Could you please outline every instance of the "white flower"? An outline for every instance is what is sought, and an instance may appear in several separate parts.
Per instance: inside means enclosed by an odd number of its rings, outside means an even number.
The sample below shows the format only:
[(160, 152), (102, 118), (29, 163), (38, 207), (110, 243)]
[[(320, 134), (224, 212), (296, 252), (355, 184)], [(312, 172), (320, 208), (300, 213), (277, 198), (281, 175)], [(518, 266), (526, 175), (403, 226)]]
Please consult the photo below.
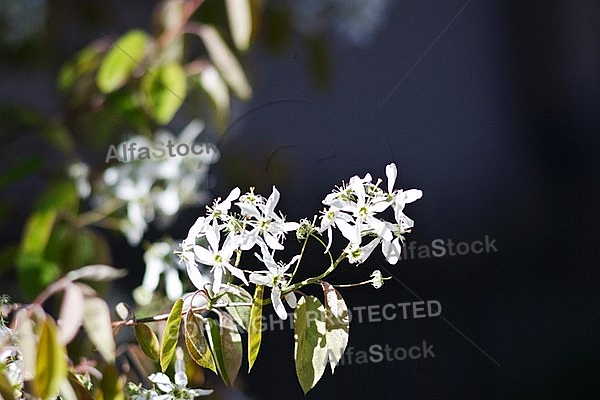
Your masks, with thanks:
[(213, 286), (213, 290), (216, 294), (219, 290), (222, 282), (223, 273), (227, 270), (246, 284), (248, 283), (242, 270), (233, 266), (230, 262), (232, 256), (239, 244), (234, 239), (233, 235), (228, 235), (222, 247), (220, 245), (220, 230), (215, 221), (207, 230), (206, 237), (209, 245), (208, 249), (204, 247), (197, 245), (193, 248), (198, 261), (208, 266), (212, 266), (212, 272), (214, 276)]
[[(271, 287), (271, 300), (274, 308), (278, 316), (283, 320), (287, 319), (287, 313), (281, 299), (281, 293), (287, 286), (287, 278), (285, 275), (286, 271), (296, 262), (300, 259), (299, 255), (294, 256), (288, 264), (278, 264), (274, 261), (273, 257), (267, 249), (262, 247), (262, 258), (257, 253), (256, 256), (264, 263), (268, 270), (255, 272), (251, 273), (249, 277), (250, 282), (259, 285), (263, 285)], [(293, 292), (289, 292), (284, 296), (290, 307), (295, 308), (296, 304), (296, 298)]]
[(321, 223), (319, 232), (327, 231), (328, 238), (328, 242), (324, 252), (325, 254), (329, 251), (332, 241), (332, 228), (337, 227), (341, 232), (350, 242), (354, 242), (358, 241), (358, 231), (349, 224), (354, 221), (351, 216), (343, 212), (338, 208), (334, 206), (330, 206), (329, 209), (325, 209), (321, 218)]
[[(154, 392), (149, 399), (192, 399), (199, 396), (204, 396), (212, 394), (213, 390), (197, 389), (187, 389), (188, 380), (185, 371), (185, 367), (183, 359), (183, 350), (178, 346), (176, 353), (174, 384), (165, 373), (154, 373), (147, 378), (162, 392), (166, 394), (159, 396)], [(140, 397), (141, 400), (149, 397)]]
[(372, 278), (371, 282), (372, 286), (376, 289), (378, 289), (382, 287), (384, 283), (384, 278), (383, 278), (380, 270), (374, 270), (370, 276)]
[(351, 243), (346, 247), (345, 253), (347, 254), (348, 260), (351, 264), (360, 264), (364, 262), (370, 256), (374, 249), (379, 243), (381, 239), (380, 238), (376, 238), (364, 246), (361, 247), (359, 243)]
[(266, 202), (256, 201), (252, 193), (248, 193), (243, 200), (235, 204), (240, 208), (243, 216), (253, 219), (248, 222), (255, 229), (242, 235), (244, 240), (241, 249), (246, 251), (259, 242), (259, 235), (261, 235), (267, 246), (274, 250), (281, 250), (285, 247), (279, 242), (287, 232), (295, 230), (299, 227), (299, 224), (294, 222), (285, 222), (285, 217), (275, 214), (275, 209), (280, 197), (279, 192), (274, 185), (272, 193)]

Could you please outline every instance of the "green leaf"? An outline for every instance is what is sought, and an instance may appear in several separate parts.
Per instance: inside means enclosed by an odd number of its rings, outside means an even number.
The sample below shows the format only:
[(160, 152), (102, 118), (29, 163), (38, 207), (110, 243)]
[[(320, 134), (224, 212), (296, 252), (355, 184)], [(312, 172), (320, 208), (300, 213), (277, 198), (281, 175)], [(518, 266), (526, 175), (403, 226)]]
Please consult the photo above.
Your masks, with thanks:
[(299, 382), (305, 394), (312, 388), (313, 388), (322, 376), (324, 372), (326, 365), (327, 354), (325, 312), (324, 308), (320, 301), (314, 296), (303, 296), (299, 301), (296, 308), (294, 316), (294, 337), (295, 341), (294, 352), (296, 371)]
[(235, 379), (241, 365), (243, 349), (242, 351), (241, 337), (232, 320), (225, 314), (221, 314), (221, 321), (230, 326), (221, 325), (222, 330), (214, 319), (207, 319), (207, 330), (209, 343), (212, 351), (219, 374), (226, 385), (231, 385)]
[(181, 317), (181, 313), (183, 305), (183, 299), (178, 299), (173, 306), (168, 317), (163, 335), (162, 343), (160, 351), (160, 363), (162, 372), (165, 372), (172, 359), (175, 352), (178, 339)]
[(326, 282), (321, 282), (325, 297), (326, 323), (326, 334), (327, 354), (333, 375), (335, 368), (341, 359), (348, 343), (349, 333), (349, 325), (350, 321), (347, 306), (340, 293), (330, 284)]
[(248, 359), (249, 367), (248, 371), (249, 373), (257, 357), (260, 348), (262, 337), (262, 314), (263, 296), (264, 286), (260, 285), (257, 285), (254, 294), (248, 327)]
[(103, 376), (100, 385), (101, 390), (98, 394), (98, 400), (125, 400), (125, 393), (123, 380), (121, 379), (115, 366), (109, 363), (104, 370), (102, 374)]
[(201, 25), (196, 32), (202, 40), (208, 53), (209, 57), (224, 79), (232, 89), (236, 96), (243, 100), (249, 99), (252, 95), (252, 91), (241, 66), (234, 55), (223, 40), (216, 29), (212, 26), (208, 25)]
[(208, 343), (203, 333), (203, 326), (201, 320), (190, 310), (186, 313), (185, 324), (185, 341), (189, 354), (196, 363), (203, 367), (211, 370), (216, 373), (217, 373), (215, 362)]
[(34, 386), (38, 396), (44, 399), (52, 396), (56, 396), (59, 386), (62, 380), (67, 377), (68, 367), (67, 369), (66, 348), (60, 343), (56, 326), (51, 317), (47, 316), (42, 323), (40, 328), (39, 341), (36, 362), (34, 382)]
[(135, 333), (136, 339), (141, 348), (144, 353), (154, 361), (159, 361), (160, 355), (160, 347), (158, 339), (154, 332), (146, 324), (138, 323), (135, 326)]
[(225, 0), (225, 4), (228, 18), (229, 25), (233, 41), (237, 49), (243, 51), (248, 49), (252, 32), (252, 20), (250, 0)]
[(105, 301), (97, 297), (86, 297), (84, 303), (84, 313), (83, 326), (90, 340), (105, 360), (109, 362), (114, 362), (115, 358), (115, 343), (112, 328), (112, 324), (110, 314), (110, 309)]
[(104, 93), (110, 93), (123, 86), (130, 77), (135, 69), (143, 60), (148, 42), (148, 37), (146, 33), (140, 30), (133, 30), (128, 32), (116, 41), (102, 62), (98, 72), (96, 82), (100, 90)]
[[(230, 306), (224, 307), (239, 326), (248, 332), (248, 327), (250, 319), (251, 305), (238, 305), (234, 306)], [(252, 297), (246, 290), (241, 287), (230, 286), (230, 290), (222, 298), (228, 303), (245, 303), (252, 304)]]
[(0, 373), (0, 399), (9, 400), (14, 400), (16, 399), (14, 395), (14, 390), (10, 382), (6, 376), (5, 377), (4, 373)]
[(171, 121), (175, 114), (182, 104), (186, 96), (187, 88), (187, 77), (185, 71), (179, 63), (173, 62), (147, 72), (142, 79), (142, 89), (145, 95), (146, 104), (150, 113), (159, 124), (166, 125)]

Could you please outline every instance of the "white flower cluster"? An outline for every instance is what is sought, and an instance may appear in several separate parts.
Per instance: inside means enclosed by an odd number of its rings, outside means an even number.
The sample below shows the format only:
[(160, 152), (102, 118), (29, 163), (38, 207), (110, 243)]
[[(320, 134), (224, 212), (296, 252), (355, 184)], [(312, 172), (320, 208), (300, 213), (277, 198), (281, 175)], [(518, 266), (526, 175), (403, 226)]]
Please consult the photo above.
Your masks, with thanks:
[[(381, 180), (373, 183), (371, 175), (367, 174), (364, 178), (353, 176), (347, 185), (342, 186), (327, 196), (323, 202), (328, 207), (322, 213), (320, 231), (327, 232), (329, 241), (327, 251), (332, 242), (332, 228), (337, 227), (349, 243), (345, 250), (350, 263), (363, 263), (370, 255), (377, 245), (381, 244), (383, 253), (390, 264), (396, 264), (399, 259), (401, 250), (401, 243), (404, 234), (409, 232), (415, 222), (405, 215), (403, 211), (406, 204), (416, 201), (422, 197), (422, 191), (415, 189), (405, 191), (394, 189), (397, 173), (396, 164), (390, 164), (386, 167), (387, 185), (387, 191), (379, 187)], [(391, 222), (375, 217), (390, 207), (393, 209), (395, 222)], [(362, 243), (364, 237), (372, 238), (366, 245)]]
[[(208, 280), (199, 271), (199, 265), (210, 266), (213, 294), (227, 289), (225, 277), (235, 276), (245, 284), (251, 283), (271, 287), (271, 300), (278, 315), (284, 320), (287, 316), (281, 297), (294, 309), (297, 300), (290, 289), (282, 296), (289, 286), (292, 275), (286, 272), (294, 265), (298, 266), (302, 254), (295, 255), (288, 263), (275, 261), (275, 251), (284, 249), (283, 243), (288, 232), (295, 231), (298, 238), (305, 238), (310, 235), (327, 233), (328, 239), (325, 252), (329, 251), (332, 242), (334, 227), (349, 241), (344, 251), (349, 262), (359, 264), (364, 262), (379, 244), (388, 262), (395, 265), (399, 259), (403, 237), (413, 227), (414, 222), (404, 214), (404, 206), (422, 197), (422, 191), (414, 189), (405, 191), (394, 188), (397, 175), (396, 165), (391, 164), (386, 167), (387, 190), (380, 188), (381, 180), (374, 182), (369, 174), (362, 178), (355, 176), (350, 179), (348, 184), (336, 189), (322, 201), (327, 206), (320, 218), (319, 229), (306, 218), (300, 223), (286, 221), (283, 215), (275, 211), (281, 194), (275, 187), (268, 198), (255, 194), (253, 188), (243, 195), (237, 187), (223, 200), (219, 198), (212, 205), (207, 207), (207, 215), (199, 217), (190, 229), (187, 237), (181, 244), (180, 257), (185, 264), (189, 278), (196, 288), (203, 290)], [(242, 252), (250, 250), (257, 246), (261, 252), (255, 256), (266, 269), (251, 272), (248, 279), (239, 265)], [(393, 210), (394, 221), (390, 222), (377, 217), (389, 207)], [(384, 284), (380, 273), (373, 276), (373, 284), (376, 288)], [(232, 211), (234, 204), (239, 211)]]
[[(168, 223), (172, 220), (182, 206), (202, 203), (207, 199), (207, 192), (200, 190), (201, 183), (207, 179), (208, 165), (217, 161), (218, 155), (215, 150), (201, 154), (189, 154), (185, 156), (165, 156), (161, 158), (143, 159), (138, 157), (106, 169), (102, 177), (102, 191), (95, 199), (98, 205), (115, 198), (125, 203), (126, 216), (121, 222), (120, 228), (132, 246), (140, 242), (149, 223), (160, 217)], [(153, 144), (170, 143), (188, 145), (193, 142), (204, 128), (204, 124), (198, 120), (193, 120), (176, 138), (172, 133), (162, 130), (156, 133)], [(133, 143), (138, 148), (152, 149), (153, 145), (147, 138), (138, 135), (130, 138), (115, 148), (127, 148)]]

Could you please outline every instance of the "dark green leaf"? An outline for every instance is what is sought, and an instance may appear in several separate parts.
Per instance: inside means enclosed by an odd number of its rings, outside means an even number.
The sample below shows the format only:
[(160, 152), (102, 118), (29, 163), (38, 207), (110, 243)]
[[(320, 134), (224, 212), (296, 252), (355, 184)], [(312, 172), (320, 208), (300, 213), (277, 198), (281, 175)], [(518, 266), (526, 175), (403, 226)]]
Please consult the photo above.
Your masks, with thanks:
[(172, 359), (175, 352), (178, 339), (181, 319), (181, 313), (183, 305), (183, 299), (178, 299), (173, 306), (168, 317), (163, 336), (160, 352), (160, 363), (162, 372), (165, 372)]
[(294, 336), (295, 342), (294, 351), (296, 371), (299, 382), (305, 394), (312, 388), (313, 388), (322, 376), (326, 367), (327, 355), (326, 336), (325, 311), (323, 306), (319, 300), (313, 296), (303, 296), (299, 301), (296, 308), (294, 316)]

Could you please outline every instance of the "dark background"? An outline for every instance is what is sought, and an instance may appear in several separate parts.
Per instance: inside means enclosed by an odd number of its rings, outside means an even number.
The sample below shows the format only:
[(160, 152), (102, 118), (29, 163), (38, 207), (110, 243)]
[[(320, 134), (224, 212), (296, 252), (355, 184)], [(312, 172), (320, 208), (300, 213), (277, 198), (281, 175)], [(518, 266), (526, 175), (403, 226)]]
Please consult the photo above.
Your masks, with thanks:
[[(429, 245), (437, 239), (468, 243), (488, 237), (496, 243), (497, 252), (401, 261), (387, 269), (400, 281), (390, 280), (378, 291), (368, 287), (341, 290), (349, 307), (437, 299), (442, 305), (442, 317), (351, 324), (350, 346), (364, 351), (374, 344), (408, 348), (424, 341), (433, 345), (434, 358), (340, 366), (332, 377), (329, 370), (307, 398), (443, 399), (600, 398), (600, 386), (597, 240), (600, 163), (596, 154), (600, 124), (600, 2), (594, 0), (533, 2), (515, 1), (393, 1), (371, 43), (358, 47), (335, 35), (327, 35), (324, 44), (330, 67), (328, 75), (311, 67), (311, 51), (297, 32), (277, 52), (259, 39), (244, 62), (255, 93), (249, 104), (235, 104), (234, 123), (221, 139), (222, 158), (213, 171), (218, 182), (213, 194), (224, 195), (234, 186), (256, 186), (258, 192), (268, 195), (273, 184), (283, 193), (280, 205), (290, 220), (312, 215), (333, 186), (358, 173), (384, 177), (385, 164), (396, 162), (400, 187), (422, 189), (425, 197), (405, 209), (415, 221), (415, 228), (407, 240)], [(102, 31), (119, 33), (134, 27), (147, 27), (153, 2), (112, 3), (96, 9), (91, 2), (53, 2), (61, 18), (48, 65), (3, 63), (0, 79), (0, 98), (3, 104), (28, 104), (52, 114), (59, 104), (53, 81), (57, 65)], [(267, 333), (257, 362), (250, 376), (240, 378), (253, 399), (301, 399), (293, 365), (293, 331), (286, 329)], [(372, 270), (386, 265), (379, 253), (366, 264), (334, 279), (338, 283), (367, 278)], [(82, 6), (91, 9), (96, 26), (80, 18)], [(192, 218), (172, 228), (181, 236), (191, 224)], [(18, 238), (18, 233), (3, 226), (2, 238)], [(319, 271), (318, 257), (311, 265)]]

